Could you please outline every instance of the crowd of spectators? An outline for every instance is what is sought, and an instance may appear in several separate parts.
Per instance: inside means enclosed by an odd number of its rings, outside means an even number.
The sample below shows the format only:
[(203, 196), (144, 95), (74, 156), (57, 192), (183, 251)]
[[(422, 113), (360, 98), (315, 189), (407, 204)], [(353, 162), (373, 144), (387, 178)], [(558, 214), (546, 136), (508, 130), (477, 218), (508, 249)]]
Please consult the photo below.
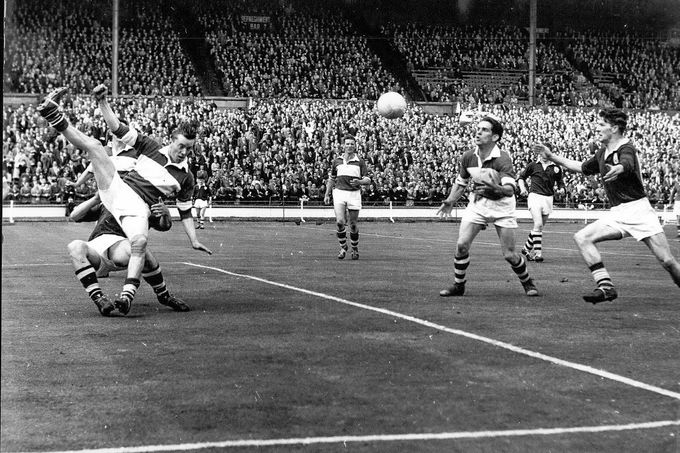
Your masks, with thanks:
[[(350, 10), (344, 3), (327, 0), (214, 0), (210, 2), (192, 2), (188, 0), (142, 0), (132, 3), (121, 2), (120, 18), (119, 93), (134, 95), (195, 96), (204, 94), (193, 64), (185, 53), (177, 28), (182, 22), (180, 11), (193, 13), (203, 30), (189, 39), (206, 40), (210, 49), (207, 66), (215, 66), (225, 95), (236, 97), (282, 98), (374, 99), (387, 90), (402, 91), (397, 80), (368, 45), (368, 39), (349, 18)], [(614, 105), (626, 108), (677, 109), (680, 104), (680, 51), (661, 40), (635, 31), (587, 30), (580, 29), (540, 34), (537, 44), (535, 104), (590, 107)], [(380, 29), (405, 60), (410, 71), (439, 68), (453, 77), (429, 79), (420, 86), (432, 102), (524, 103), (528, 98), (528, 37), (525, 28), (509, 24), (483, 25), (472, 22), (461, 25), (396, 24), (390, 21)], [(55, 86), (67, 85), (76, 92), (88, 93), (96, 82), (111, 80), (111, 8), (106, 0), (45, 2), (38, 0), (24, 0), (15, 4), (15, 10), (7, 23), (7, 45), (4, 69), (4, 91), (27, 93), (45, 93)], [(471, 82), (461, 76), (463, 71), (517, 72), (502, 83)], [(604, 74), (609, 82), (600, 83)]]
[[(198, 119), (202, 126), (195, 150), (188, 161), (195, 176), (206, 179), (217, 203), (265, 202), (269, 203), (296, 202), (303, 198), (312, 203), (321, 203), (332, 159), (341, 153), (341, 138), (347, 131), (356, 133), (360, 153), (367, 161), (372, 179), (364, 197), (366, 203), (407, 205), (422, 204), (436, 206), (448, 193), (457, 172), (457, 158), (472, 145), (472, 128), (461, 125), (456, 117), (431, 115), (415, 105), (409, 108), (403, 119), (387, 120), (377, 115), (373, 101), (276, 99), (256, 101), (249, 109), (224, 110), (207, 101), (151, 98), (119, 98), (113, 102), (115, 111), (142, 131), (162, 141), (167, 141), (171, 132), (182, 119)], [(34, 106), (23, 105), (18, 107), (3, 106), (3, 182), (10, 188), (10, 198), (22, 202), (65, 202), (87, 197), (95, 191), (92, 185), (73, 189), (72, 184), (88, 164), (83, 153), (60, 138), (36, 113)], [(507, 128), (501, 145), (511, 153), (518, 173), (533, 158), (530, 149), (532, 143), (543, 140), (552, 143), (560, 153), (577, 160), (588, 157), (586, 142), (592, 138), (596, 110), (558, 107), (531, 108), (523, 106), (490, 105), (484, 107), (502, 118)], [(673, 182), (680, 176), (680, 162), (676, 151), (680, 145), (680, 115), (649, 111), (630, 113), (630, 136), (638, 147), (647, 191), (656, 205), (667, 204)], [(606, 202), (603, 191), (597, 180), (574, 173), (567, 173), (567, 191), (556, 200), (571, 206), (603, 207)], [(66, 100), (71, 121), (84, 131), (105, 141), (106, 130), (92, 98), (76, 96)]]
[(609, 93), (622, 108), (678, 109), (680, 105), (680, 48), (668, 45), (664, 40), (630, 32), (624, 33), (593, 31), (576, 31), (572, 30), (564, 34), (561, 38), (565, 43), (565, 54), (574, 60), (576, 66), (592, 77), (607, 75), (612, 77), (611, 85), (606, 88)]
[[(7, 42), (3, 86), (5, 91), (21, 93), (45, 93), (58, 86), (67, 85), (75, 92), (87, 93), (98, 83), (111, 80), (112, 34), (109, 2), (103, 1), (82, 2), (74, 0), (47, 3), (37, 0), (18, 1), (13, 19), (8, 25), (10, 38)], [(138, 1), (122, 12), (119, 53), (119, 93), (124, 94), (183, 96), (200, 94), (201, 90), (192, 65), (182, 50), (177, 32), (173, 30), (170, 19), (163, 12), (169, 10), (149, 1)]]
[(377, 99), (381, 93), (391, 90), (398, 91), (399, 87), (395, 77), (383, 67), (379, 58), (369, 49), (366, 37), (360, 36), (339, 8), (305, 8), (288, 4), (259, 13), (267, 22), (262, 24), (263, 29), (251, 30), (249, 23), (242, 23), (241, 18), (248, 10), (228, 8), (220, 12), (210, 9), (199, 15), (199, 20), (206, 31), (206, 38), (211, 47), (212, 56), (221, 75), (224, 92), (229, 96), (319, 98), (348, 99)]
[[(397, 50), (403, 54), (411, 71), (421, 69), (436, 69), (450, 77), (426, 79), (422, 87), (430, 100), (437, 102), (473, 102), (514, 104), (528, 99), (528, 78), (525, 74), (529, 66), (527, 35), (526, 31), (510, 26), (485, 27), (477, 25), (464, 26), (411, 24), (403, 25), (390, 24), (382, 28), (382, 33), (389, 37)], [(536, 95), (535, 104), (591, 107), (612, 105), (607, 95), (589, 82), (581, 71), (574, 67), (552, 39), (542, 39), (537, 42), (536, 53)], [(516, 75), (504, 83), (470, 83), (461, 75), (465, 71), (477, 71), (485, 69), (516, 71)]]

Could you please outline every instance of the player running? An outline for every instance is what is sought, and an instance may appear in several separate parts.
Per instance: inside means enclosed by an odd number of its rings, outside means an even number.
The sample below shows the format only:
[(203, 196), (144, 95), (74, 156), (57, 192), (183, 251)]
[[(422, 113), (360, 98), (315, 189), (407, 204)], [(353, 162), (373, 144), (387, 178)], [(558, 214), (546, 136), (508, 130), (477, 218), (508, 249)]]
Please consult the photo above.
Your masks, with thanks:
[(611, 278), (604, 265), (596, 244), (603, 241), (618, 240), (630, 236), (645, 243), (664, 268), (671, 276), (676, 285), (680, 286), (680, 264), (673, 256), (667, 239), (657, 216), (646, 195), (640, 169), (637, 150), (631, 141), (624, 136), (628, 118), (626, 113), (618, 109), (606, 109), (599, 112), (600, 119), (596, 127), (597, 139), (602, 145), (592, 157), (582, 162), (570, 159), (556, 154), (545, 145), (539, 144), (534, 146), (534, 151), (543, 155), (547, 159), (560, 165), (568, 170), (586, 175), (600, 175), (611, 206), (607, 215), (581, 229), (574, 235), (574, 239), (583, 257), (591, 272), (597, 286), (592, 292), (583, 296), (584, 301), (595, 304), (616, 299), (618, 295)]
[[(543, 230), (549, 216), (552, 212), (554, 199), (554, 189), (557, 184), (560, 190), (564, 190), (563, 172), (559, 166), (539, 155), (538, 161), (530, 163), (520, 175), (518, 180), (521, 196), (528, 196), (527, 203), (533, 222), (533, 227), (521, 251), (528, 261), (540, 262), (544, 260), (542, 252), (543, 236)], [(530, 189), (527, 190), (526, 180), (530, 178)]]

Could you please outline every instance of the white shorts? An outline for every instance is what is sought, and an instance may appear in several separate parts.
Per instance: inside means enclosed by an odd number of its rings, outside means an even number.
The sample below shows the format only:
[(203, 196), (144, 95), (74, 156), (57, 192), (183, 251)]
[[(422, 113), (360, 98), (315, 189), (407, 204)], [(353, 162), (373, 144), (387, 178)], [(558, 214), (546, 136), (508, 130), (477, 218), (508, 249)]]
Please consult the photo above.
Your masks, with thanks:
[(527, 201), (529, 210), (533, 212), (535, 210), (539, 210), (542, 215), (550, 215), (553, 210), (553, 196), (547, 196), (534, 193), (529, 193)]
[(675, 200), (674, 203), (673, 213), (676, 217), (680, 217), (680, 200)]
[(362, 207), (361, 190), (351, 191), (339, 189), (333, 189), (333, 198), (334, 206), (339, 207), (345, 207), (350, 210), (360, 210)]
[(621, 232), (624, 238), (630, 236), (639, 241), (659, 233), (663, 233), (663, 229), (659, 220), (658, 215), (647, 198), (643, 198), (630, 202), (621, 204), (612, 208), (605, 216), (595, 222), (597, 224), (606, 225)]
[(208, 203), (206, 200), (200, 199), (196, 199), (194, 203), (194, 207), (198, 209), (200, 209), (208, 207)]
[(137, 193), (121, 179), (119, 175), (115, 173), (108, 190), (99, 190), (100, 199), (104, 205), (111, 213), (121, 226), (121, 218), (127, 216), (149, 217), (150, 213), (150, 209), (147, 205)]
[(515, 197), (505, 197), (499, 200), (493, 200), (481, 197), (475, 202), (475, 194), (470, 194), (471, 199), (460, 220), (476, 224), (486, 225), (490, 223), (503, 228), (517, 228), (516, 216), (515, 214), (516, 204)]
[(109, 249), (114, 245), (122, 241), (127, 240), (127, 238), (111, 234), (105, 234), (100, 236), (99, 236), (88, 242), (88, 245), (94, 249), (98, 254), (100, 258), (100, 264), (97, 270), (98, 273), (105, 273), (109, 271), (124, 270), (126, 267), (117, 266), (114, 262), (109, 259)]

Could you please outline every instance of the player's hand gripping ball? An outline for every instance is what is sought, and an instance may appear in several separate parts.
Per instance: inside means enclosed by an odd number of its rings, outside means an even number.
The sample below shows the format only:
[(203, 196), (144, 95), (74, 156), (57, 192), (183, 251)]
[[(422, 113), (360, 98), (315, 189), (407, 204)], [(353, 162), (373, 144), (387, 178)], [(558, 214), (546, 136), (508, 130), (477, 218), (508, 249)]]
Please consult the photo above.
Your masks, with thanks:
[(407, 106), (406, 101), (401, 94), (394, 92), (388, 92), (381, 95), (377, 102), (377, 109), (380, 115), (388, 119), (392, 119), (401, 118), (404, 114)]
[[(498, 187), (501, 183), (501, 176), (499, 172), (490, 168), (482, 168), (472, 174), (473, 180), (475, 183), (475, 192), (485, 197), (493, 200), (497, 200), (503, 197), (504, 195)], [(493, 186), (488, 186), (485, 184), (490, 184)]]
[(500, 173), (496, 170), (492, 168), (481, 168), (477, 177), (473, 178), (478, 182), (483, 183), (487, 182), (491, 184), (496, 184), (500, 185), (501, 181), (501, 177)]

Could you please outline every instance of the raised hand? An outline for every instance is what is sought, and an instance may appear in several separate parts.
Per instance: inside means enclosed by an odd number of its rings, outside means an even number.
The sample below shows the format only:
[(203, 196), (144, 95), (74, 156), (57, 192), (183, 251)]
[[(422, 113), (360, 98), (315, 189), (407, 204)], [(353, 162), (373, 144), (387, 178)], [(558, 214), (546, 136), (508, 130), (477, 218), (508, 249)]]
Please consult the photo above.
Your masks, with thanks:
[(108, 88), (103, 84), (99, 84), (92, 90), (92, 94), (95, 99), (95, 100), (100, 101), (105, 100), (108, 93)]

